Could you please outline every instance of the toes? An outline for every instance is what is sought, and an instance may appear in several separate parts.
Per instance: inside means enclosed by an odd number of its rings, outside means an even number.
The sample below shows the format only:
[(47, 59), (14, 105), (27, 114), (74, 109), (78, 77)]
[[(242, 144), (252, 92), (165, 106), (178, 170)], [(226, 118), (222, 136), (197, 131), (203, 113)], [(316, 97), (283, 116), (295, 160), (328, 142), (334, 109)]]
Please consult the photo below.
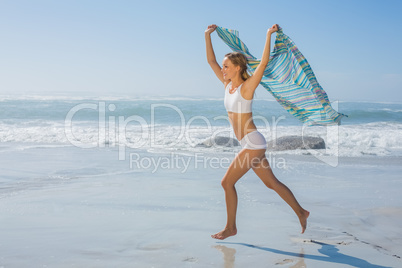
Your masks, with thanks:
[(217, 234), (211, 235), (212, 238), (220, 240), (223, 240), (225, 238), (220, 234), (219, 233)]
[(220, 239), (218, 236), (218, 234), (211, 235), (211, 237), (215, 239)]

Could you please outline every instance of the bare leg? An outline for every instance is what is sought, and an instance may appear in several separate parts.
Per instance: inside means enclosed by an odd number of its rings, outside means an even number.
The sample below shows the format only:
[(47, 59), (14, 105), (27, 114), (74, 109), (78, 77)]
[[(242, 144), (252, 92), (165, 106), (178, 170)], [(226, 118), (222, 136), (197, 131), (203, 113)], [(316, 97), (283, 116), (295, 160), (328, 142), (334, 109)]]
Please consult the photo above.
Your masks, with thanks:
[(307, 226), (307, 219), (309, 216), (310, 212), (302, 208), (298, 202), (289, 188), (277, 179), (273, 173), (268, 161), (265, 156), (265, 151), (262, 156), (261, 160), (258, 164), (253, 166), (253, 170), (268, 188), (272, 189), (277, 192), (282, 199), (292, 208), (298, 217), (302, 228), (301, 234), (302, 232), (303, 234)]
[(251, 161), (254, 159), (258, 159), (261, 153), (257, 152), (260, 150), (254, 150), (242, 149), (232, 162), (223, 178), (221, 183), (223, 188), (225, 192), (225, 197), (227, 213), (227, 224), (223, 230), (211, 236), (213, 238), (222, 240), (230, 236), (233, 236), (237, 234), (236, 222), (237, 202), (238, 202), (237, 193), (235, 187), (236, 182), (252, 167)]

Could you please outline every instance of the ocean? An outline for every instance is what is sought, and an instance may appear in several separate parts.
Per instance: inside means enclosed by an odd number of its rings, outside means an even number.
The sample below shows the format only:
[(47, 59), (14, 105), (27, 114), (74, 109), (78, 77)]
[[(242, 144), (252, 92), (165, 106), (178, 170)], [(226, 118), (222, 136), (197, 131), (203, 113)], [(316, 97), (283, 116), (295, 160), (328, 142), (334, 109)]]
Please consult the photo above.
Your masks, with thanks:
[(267, 152), (267, 157), (276, 177), (289, 187), (303, 207), (311, 212), (306, 233), (299, 235), (300, 225), (293, 211), (277, 194), (265, 187), (254, 172), (247, 172), (236, 185), (238, 193), (238, 234), (222, 242), (209, 237), (224, 227), (226, 214), (224, 195), (220, 182), (232, 160), (240, 148), (227, 145), (199, 146), (213, 136), (234, 137), (221, 99), (181, 98), (166, 97), (142, 98), (18, 97), (4, 97), (0, 98), (0, 223), (0, 267), (247, 267), (274, 266), (280, 264), (308, 267), (337, 267), (341, 264), (357, 267), (401, 267), (402, 229), (401, 167), (402, 145), (402, 103), (358, 102), (344, 102), (332, 103), (336, 110), (347, 115), (340, 126), (305, 126), (290, 115), (273, 100), (255, 99), (253, 106), (255, 122), (267, 141), (280, 137), (293, 135), (322, 137), (327, 145), (325, 149)]
[[(4, 96), (0, 98), (0, 150), (7, 150), (36, 146), (77, 146), (83, 148), (128, 148), (132, 150), (145, 150), (151, 152), (193, 153), (197, 152), (212, 153), (217, 152), (222, 153), (235, 151), (240, 149), (226, 146), (203, 147), (198, 145), (212, 137), (221, 136), (235, 138), (223, 105), (223, 99), (179, 98), (170, 97), (152, 98), (94, 98), (64, 97), (44, 97), (36, 96), (15, 98)], [(258, 128), (268, 141), (279, 137), (292, 135), (321, 137), (325, 140), (326, 149), (310, 151), (309, 154), (340, 156), (402, 156), (402, 103), (366, 102), (336, 102), (332, 104), (335, 109), (348, 116), (343, 118), (340, 126), (306, 126), (288, 113), (274, 100), (256, 99), (253, 104), (254, 118)], [(289, 154), (306, 154), (306, 150), (294, 150), (283, 152)]]

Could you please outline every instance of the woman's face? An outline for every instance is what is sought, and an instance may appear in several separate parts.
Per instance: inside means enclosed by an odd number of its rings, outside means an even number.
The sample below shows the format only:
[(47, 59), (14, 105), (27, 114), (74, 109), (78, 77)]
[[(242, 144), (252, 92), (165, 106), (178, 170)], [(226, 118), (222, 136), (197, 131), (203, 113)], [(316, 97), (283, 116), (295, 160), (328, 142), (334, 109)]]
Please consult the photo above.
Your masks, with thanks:
[(235, 66), (231, 61), (231, 60), (226, 57), (225, 57), (222, 64), (222, 70), (224, 80), (230, 80), (237, 76), (238, 74), (239, 70), (240, 72), (240, 68), (239, 66)]

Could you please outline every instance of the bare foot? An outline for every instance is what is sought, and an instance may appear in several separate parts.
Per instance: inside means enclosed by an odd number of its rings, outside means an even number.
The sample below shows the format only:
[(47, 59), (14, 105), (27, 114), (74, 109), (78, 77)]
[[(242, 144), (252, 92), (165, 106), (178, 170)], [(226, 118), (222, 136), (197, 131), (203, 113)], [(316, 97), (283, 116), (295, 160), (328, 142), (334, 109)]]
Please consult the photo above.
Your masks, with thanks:
[(302, 228), (301, 234), (302, 232), (302, 235), (305, 231), (307, 226), (307, 218), (309, 217), (310, 213), (309, 211), (305, 210), (303, 212), (299, 218)]
[(222, 240), (226, 239), (228, 237), (233, 236), (237, 234), (237, 229), (229, 229), (225, 228), (225, 229), (213, 235), (211, 235), (212, 238)]

